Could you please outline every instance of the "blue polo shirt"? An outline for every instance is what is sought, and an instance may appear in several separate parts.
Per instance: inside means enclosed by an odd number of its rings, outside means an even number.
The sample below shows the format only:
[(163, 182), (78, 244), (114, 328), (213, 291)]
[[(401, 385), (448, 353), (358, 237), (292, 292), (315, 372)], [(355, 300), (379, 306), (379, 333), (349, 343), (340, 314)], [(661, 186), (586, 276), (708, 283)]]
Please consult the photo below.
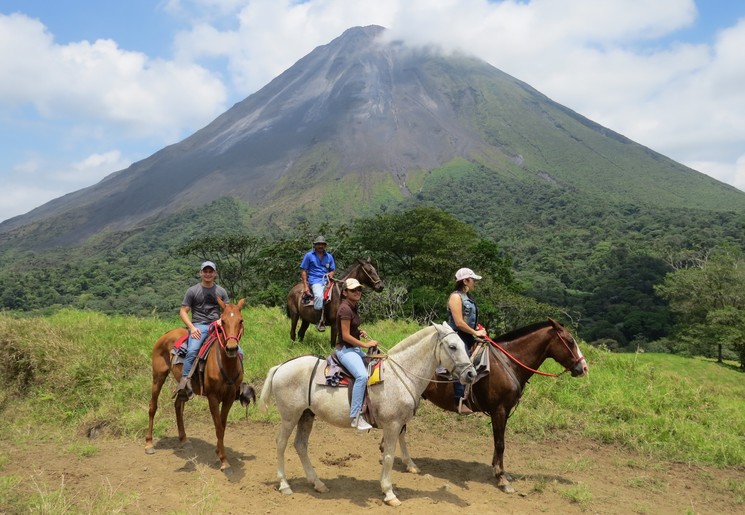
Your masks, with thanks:
[(330, 272), (335, 270), (335, 264), (333, 256), (325, 250), (320, 260), (314, 249), (306, 253), (300, 265), (300, 268), (306, 270), (308, 278), (309, 285), (320, 283), (322, 283), (325, 275)]

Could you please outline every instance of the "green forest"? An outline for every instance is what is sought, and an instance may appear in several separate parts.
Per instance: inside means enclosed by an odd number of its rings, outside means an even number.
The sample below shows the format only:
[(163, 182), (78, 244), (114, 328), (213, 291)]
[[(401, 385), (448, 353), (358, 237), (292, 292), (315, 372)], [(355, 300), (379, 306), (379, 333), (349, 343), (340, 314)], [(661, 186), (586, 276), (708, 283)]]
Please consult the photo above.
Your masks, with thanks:
[[(737, 213), (589, 205), (580, 205), (576, 199), (551, 192), (545, 195), (520, 193), (525, 208), (519, 213), (485, 217), (479, 213), (511, 204), (499, 200), (511, 191), (480, 191), (475, 200), (454, 203), (460, 207), (456, 214), (437, 207), (443, 199), (421, 193), (415, 200), (420, 205), (340, 223), (312, 224), (300, 217), (292, 230), (251, 231), (249, 207), (226, 197), (198, 211), (186, 211), (126, 233), (103, 233), (76, 248), (41, 250), (10, 249), (0, 254), (0, 306), (5, 310), (46, 314), (67, 306), (113, 314), (174, 316), (187, 287), (198, 281), (198, 264), (207, 258), (218, 264), (219, 281), (234, 299), (245, 297), (249, 305), (284, 306), (287, 292), (298, 279), (298, 265), (317, 233), (326, 235), (340, 274), (358, 258), (371, 258), (386, 286), (384, 292), (367, 295), (363, 306), (366, 319), (398, 318), (425, 322), (444, 319), (446, 299), (454, 284), (453, 272), (466, 265), (484, 277), (474, 294), (479, 304), (481, 321), (493, 336), (552, 316), (569, 325), (587, 342), (616, 351), (647, 351), (706, 356), (745, 364), (745, 217)], [(532, 212), (535, 220), (517, 225), (509, 221)], [(450, 198), (459, 195), (449, 188)]]

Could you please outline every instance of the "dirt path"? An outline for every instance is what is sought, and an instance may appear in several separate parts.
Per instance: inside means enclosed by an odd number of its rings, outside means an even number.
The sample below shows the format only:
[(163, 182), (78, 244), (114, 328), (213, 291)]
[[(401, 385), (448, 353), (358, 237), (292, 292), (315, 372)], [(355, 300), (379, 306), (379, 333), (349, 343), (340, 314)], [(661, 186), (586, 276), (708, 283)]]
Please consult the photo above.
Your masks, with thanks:
[[(48, 512), (145, 513), (342, 513), (370, 511), (405, 514), (436, 513), (480, 514), (485, 513), (589, 513), (712, 514), (743, 513), (745, 503), (732, 491), (735, 480), (741, 485), (743, 472), (659, 462), (584, 440), (566, 440), (538, 443), (508, 435), (506, 464), (518, 493), (509, 496), (495, 489), (491, 468), (492, 441), (482, 435), (438, 435), (418, 416), (408, 428), (411, 453), (422, 474), (405, 474), (399, 460), (394, 468), (394, 488), (403, 504), (399, 509), (383, 506), (379, 482), (380, 469), (378, 447), (381, 431), (365, 433), (315, 423), (310, 450), (315, 467), (331, 492), (317, 494), (304, 479), (302, 468), (293, 448), (288, 448), (286, 470), (295, 495), (285, 496), (278, 492), (275, 477), (275, 424), (242, 419), (229, 427), (225, 444), (234, 470), (229, 477), (220, 472), (215, 458), (213, 430), (205, 417), (187, 409), (187, 429), (193, 447), (180, 448), (174, 427), (157, 442), (155, 455), (145, 455), (144, 443), (102, 436), (90, 442), (98, 450), (90, 457), (80, 457), (89, 442), (83, 436), (66, 448), (47, 443), (13, 447), (0, 441), (0, 451), (6, 458), (0, 477), (12, 475), (25, 478), (17, 487), (47, 498)], [(459, 431), (469, 426), (453, 416), (445, 430)]]

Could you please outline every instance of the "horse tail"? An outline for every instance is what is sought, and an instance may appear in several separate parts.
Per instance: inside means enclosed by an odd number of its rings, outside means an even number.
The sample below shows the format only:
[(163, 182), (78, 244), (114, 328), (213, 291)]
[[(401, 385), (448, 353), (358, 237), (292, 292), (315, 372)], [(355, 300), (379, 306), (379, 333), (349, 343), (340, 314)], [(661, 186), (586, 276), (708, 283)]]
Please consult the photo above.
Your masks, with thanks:
[(262, 390), (260, 397), (260, 404), (263, 410), (267, 411), (269, 407), (269, 403), (273, 393), (272, 386), (273, 378), (280, 365), (278, 365), (271, 368), (268, 373), (263, 385)]

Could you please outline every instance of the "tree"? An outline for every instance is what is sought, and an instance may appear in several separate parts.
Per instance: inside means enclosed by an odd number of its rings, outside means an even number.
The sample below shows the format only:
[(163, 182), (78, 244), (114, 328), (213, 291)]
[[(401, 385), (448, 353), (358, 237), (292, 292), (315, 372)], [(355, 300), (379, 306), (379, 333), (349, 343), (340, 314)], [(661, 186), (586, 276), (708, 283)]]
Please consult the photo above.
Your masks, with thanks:
[(741, 249), (734, 246), (725, 244), (703, 253), (696, 259), (688, 259), (673, 272), (667, 274), (662, 284), (655, 287), (657, 294), (669, 301), (671, 309), (678, 314), (678, 330), (685, 337), (697, 336), (710, 349), (716, 348), (716, 354), (719, 361), (723, 360), (726, 353), (739, 356), (741, 367), (745, 367), (745, 291), (745, 257)]
[[(411, 317), (424, 322), (445, 317), (447, 295), (454, 282), (454, 272), (461, 267), (472, 268), (485, 277), (480, 287), (487, 291), (491, 288), (499, 288), (516, 293), (517, 287), (511, 272), (511, 261), (493, 241), (481, 238), (473, 228), (441, 210), (429, 207), (419, 207), (402, 213), (377, 215), (371, 218), (359, 219), (354, 222), (350, 236), (350, 246), (370, 254), (383, 278), (390, 277), (400, 281), (408, 292), (407, 301)], [(488, 314), (490, 306), (485, 304), (482, 314)]]

